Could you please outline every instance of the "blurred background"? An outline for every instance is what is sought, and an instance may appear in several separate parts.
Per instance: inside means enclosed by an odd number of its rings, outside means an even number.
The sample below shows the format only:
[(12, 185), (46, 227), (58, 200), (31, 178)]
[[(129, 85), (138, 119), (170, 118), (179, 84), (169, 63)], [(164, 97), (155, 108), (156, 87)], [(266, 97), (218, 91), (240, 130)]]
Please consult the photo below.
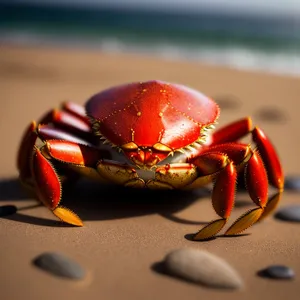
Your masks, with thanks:
[(0, 0), (0, 43), (8, 43), (41, 46), (55, 45), (74, 48), (94, 48), (110, 52), (129, 52), (156, 55), (172, 60), (191, 60), (249, 70), (256, 70), (295, 76), (300, 76), (300, 0), (253, 0), (249, 1), (231, 0), (89, 0)]

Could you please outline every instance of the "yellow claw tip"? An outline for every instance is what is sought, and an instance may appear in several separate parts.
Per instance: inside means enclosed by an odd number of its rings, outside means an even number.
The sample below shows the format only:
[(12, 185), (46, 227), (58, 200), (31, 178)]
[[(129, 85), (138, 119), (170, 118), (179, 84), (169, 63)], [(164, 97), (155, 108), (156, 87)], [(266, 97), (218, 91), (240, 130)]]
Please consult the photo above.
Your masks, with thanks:
[(82, 221), (78, 216), (78, 215), (74, 213), (74, 212), (67, 208), (59, 206), (60, 207), (58, 207), (52, 211), (55, 216), (56, 216), (62, 221), (69, 224), (80, 227), (83, 226), (83, 222)]
[(282, 178), (281, 177), (278, 181), (278, 188), (279, 192), (283, 192), (284, 188), (284, 179)]
[(193, 240), (198, 241), (205, 240), (209, 239), (213, 237), (223, 228), (227, 221), (227, 219), (220, 219), (213, 221), (208, 224), (203, 228), (196, 234), (194, 235)]
[(264, 210), (264, 208), (257, 207), (259, 208), (255, 208), (247, 212), (235, 221), (225, 233), (224, 235), (236, 235), (242, 233), (242, 232), (250, 227), (258, 221), (262, 214)]

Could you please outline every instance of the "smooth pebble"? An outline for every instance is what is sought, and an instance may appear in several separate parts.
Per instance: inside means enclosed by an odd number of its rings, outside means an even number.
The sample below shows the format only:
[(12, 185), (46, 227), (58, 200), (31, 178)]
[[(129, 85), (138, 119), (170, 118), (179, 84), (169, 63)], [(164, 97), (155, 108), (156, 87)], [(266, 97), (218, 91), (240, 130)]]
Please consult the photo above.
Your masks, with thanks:
[(11, 215), (16, 213), (17, 211), (17, 207), (13, 205), (3, 205), (5, 206), (0, 206), (0, 217)]
[(165, 271), (170, 275), (182, 278), (188, 281), (192, 282), (213, 288), (234, 289), (240, 289), (243, 285), (243, 281), (237, 272), (225, 261), (223, 259), (208, 252), (195, 249), (188, 249), (181, 249), (175, 250), (166, 255), (164, 262)]
[(291, 205), (284, 207), (277, 211), (276, 215), (275, 213), (275, 218), (286, 221), (296, 222), (300, 222), (300, 205)]
[(260, 276), (265, 277), (276, 279), (293, 279), (295, 276), (295, 274), (293, 270), (289, 267), (282, 265), (272, 265), (260, 271), (259, 272)]
[(286, 190), (296, 191), (300, 191), (300, 176), (286, 176), (285, 179), (285, 184), (284, 186)]
[(59, 253), (51, 252), (47, 253), (44, 253), (34, 259), (33, 263), (38, 267), (57, 276), (63, 277), (71, 279), (82, 279), (85, 275), (85, 271), (78, 263), (67, 257)]

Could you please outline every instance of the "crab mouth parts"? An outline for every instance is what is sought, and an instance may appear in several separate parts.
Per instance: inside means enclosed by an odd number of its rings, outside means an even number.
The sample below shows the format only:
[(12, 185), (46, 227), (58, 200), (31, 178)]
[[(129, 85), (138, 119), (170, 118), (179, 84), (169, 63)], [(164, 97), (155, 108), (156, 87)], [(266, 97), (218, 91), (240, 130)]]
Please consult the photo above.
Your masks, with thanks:
[(158, 157), (153, 155), (151, 151), (149, 151), (150, 149), (148, 151), (140, 150), (130, 156), (131, 161), (140, 168), (150, 169), (155, 166), (157, 165), (157, 164), (160, 160)]
[(147, 170), (154, 169), (158, 165), (185, 162), (189, 159), (199, 154), (201, 148), (209, 144), (211, 140), (210, 131), (215, 128), (216, 122), (205, 125), (201, 129), (198, 139), (192, 143), (184, 147), (177, 149), (172, 149), (159, 141), (152, 146), (139, 146), (134, 142), (134, 138), (130, 141), (122, 145), (115, 145), (102, 134), (100, 130), (100, 122), (89, 115), (93, 133), (100, 138), (100, 147), (110, 148), (112, 152), (116, 152), (126, 160), (131, 162), (138, 168)]

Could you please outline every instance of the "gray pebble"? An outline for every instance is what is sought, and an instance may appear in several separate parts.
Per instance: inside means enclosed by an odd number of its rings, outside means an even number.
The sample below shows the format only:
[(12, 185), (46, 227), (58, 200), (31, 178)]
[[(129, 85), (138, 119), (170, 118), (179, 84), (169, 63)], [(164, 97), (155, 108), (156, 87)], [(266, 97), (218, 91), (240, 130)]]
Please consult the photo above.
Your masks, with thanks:
[(74, 261), (67, 257), (59, 253), (51, 252), (48, 253), (44, 253), (34, 259), (33, 263), (38, 267), (57, 276), (63, 277), (71, 279), (81, 279), (85, 276), (85, 272), (83, 268), (78, 264)]
[(300, 222), (300, 205), (292, 205), (284, 207), (277, 211), (276, 215), (275, 213), (275, 218), (286, 221), (295, 222)]
[(192, 282), (213, 288), (232, 289), (240, 289), (243, 285), (243, 281), (237, 272), (225, 261), (223, 259), (208, 252), (195, 249), (179, 249), (171, 252), (165, 257), (164, 264), (165, 271), (169, 274), (186, 280)]
[(284, 186), (286, 190), (296, 191), (300, 191), (300, 176), (286, 176), (285, 179), (285, 186)]
[(5, 206), (0, 206), (0, 217), (11, 215), (16, 213), (17, 211), (17, 207), (13, 205), (3, 205)]
[(259, 270), (259, 275), (263, 277), (266, 277), (276, 279), (292, 279), (296, 276), (295, 275), (294, 271), (290, 268), (286, 266), (282, 265), (272, 265), (260, 271)]

